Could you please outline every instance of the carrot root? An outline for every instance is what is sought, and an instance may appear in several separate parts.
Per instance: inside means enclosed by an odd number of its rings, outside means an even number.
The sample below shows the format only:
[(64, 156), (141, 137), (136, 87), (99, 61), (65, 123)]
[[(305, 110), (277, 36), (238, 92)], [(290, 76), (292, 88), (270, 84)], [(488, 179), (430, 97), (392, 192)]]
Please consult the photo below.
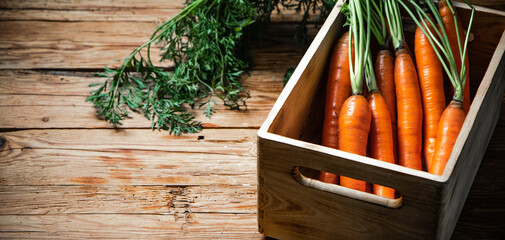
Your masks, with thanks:
[[(366, 152), (368, 137), (370, 131), (371, 117), (371, 113), (368, 101), (361, 95), (353, 95), (346, 100), (343, 105), (339, 117), (339, 149), (351, 153), (366, 156)], [(340, 183), (342, 186), (362, 191), (367, 191), (367, 185), (365, 181), (357, 180), (352, 178), (341, 176), (340, 179)]]
[(443, 113), (438, 128), (436, 146), (429, 172), (438, 175), (442, 175), (453, 148), (463, 124), (466, 117), (462, 103), (458, 101), (453, 100), (446, 108)]
[[(322, 145), (333, 148), (338, 148), (338, 116), (343, 103), (351, 94), (351, 90), (349, 64), (348, 51), (349, 47), (349, 33), (346, 31), (335, 45), (330, 63), (327, 83), (325, 109), (325, 114), (322, 135)], [(321, 172), (319, 178), (320, 181), (338, 184), (338, 176), (334, 174), (325, 172)]]
[(416, 70), (411, 57), (405, 49), (401, 49), (396, 52), (395, 69), (395, 82), (397, 102), (398, 134), (398, 160), (400, 165), (418, 170), (422, 170), (421, 154), (422, 150), (422, 123), (423, 117), (422, 106), (422, 102)]
[[(369, 139), (369, 147), (370, 151), (369, 154), (372, 158), (391, 163), (395, 162), (393, 149), (393, 136), (389, 111), (385, 100), (379, 92), (371, 92), (367, 98), (370, 106), (372, 118)], [(395, 189), (390, 188), (379, 185), (373, 185), (373, 193), (377, 195), (389, 198), (394, 198), (395, 194)]]
[[(415, 47), (417, 68), (421, 92), (424, 117), (423, 130), (424, 137), (423, 146), (423, 153), (427, 168), (428, 170), (430, 168), (432, 156), (435, 150), (435, 144), (439, 121), (442, 114), (445, 108), (445, 100), (443, 76), (443, 72), (442, 65), (428, 39), (419, 27), (417, 27), (415, 35)], [(434, 28), (426, 21), (425, 21), (430, 29)]]

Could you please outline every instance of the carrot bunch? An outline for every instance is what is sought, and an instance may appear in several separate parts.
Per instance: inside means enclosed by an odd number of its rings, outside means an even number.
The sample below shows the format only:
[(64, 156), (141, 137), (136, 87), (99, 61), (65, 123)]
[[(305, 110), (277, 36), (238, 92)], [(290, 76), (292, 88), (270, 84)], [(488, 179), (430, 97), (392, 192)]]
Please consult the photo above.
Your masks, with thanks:
[[(464, 34), (456, 12), (450, 1), (441, 0), (437, 5), (430, 0), (424, 0), (423, 8), (413, 0), (349, 0), (348, 5), (349, 31), (342, 36), (334, 48), (330, 64), (326, 95), (325, 118), (323, 126), (322, 144), (326, 146), (419, 170), (427, 169), (430, 173), (442, 175), (466, 116), (470, 100), (468, 88), (468, 65), (467, 48), (470, 29)], [(371, 192), (383, 197), (394, 198), (396, 193), (394, 189), (343, 176), (322, 172), (319, 180), (363, 191)], [(417, 24), (415, 39), (414, 56), (408, 49), (404, 35), (400, 10), (400, 4)], [(453, 100), (446, 106), (444, 88), (444, 70), (454, 89)], [(373, 35), (380, 49), (373, 62), (370, 35)], [(474, 7), (467, 3), (472, 9), (469, 26), (473, 23)], [(363, 96), (363, 79), (368, 91), (367, 97)], [(395, 54), (389, 49), (391, 41)], [(414, 10), (408, 7), (406, 2), (410, 3)]]
[[(400, 2), (405, 8), (429, 42), (432, 48), (439, 60), (454, 89), (454, 94), (451, 102), (444, 110), (439, 120), (437, 130), (433, 155), (429, 161), (428, 171), (433, 174), (442, 175), (455, 143), (466, 117), (466, 110), (464, 106), (469, 104), (470, 100), (468, 94), (464, 89), (467, 89), (468, 68), (467, 65), (462, 63), (468, 62), (467, 49), (469, 35), (475, 11), (472, 5), (465, 1), (469, 5), (472, 10), (468, 29), (465, 37), (463, 39), (463, 32), (454, 8), (450, 1), (443, 0), (439, 2), (438, 8), (432, 1), (424, 1), (433, 14), (435, 21), (432, 20), (414, 0), (408, 0), (414, 6), (416, 14), (412, 11), (401, 1)], [(438, 25), (440, 28), (429, 27)], [(450, 17), (453, 21), (447, 21)]]

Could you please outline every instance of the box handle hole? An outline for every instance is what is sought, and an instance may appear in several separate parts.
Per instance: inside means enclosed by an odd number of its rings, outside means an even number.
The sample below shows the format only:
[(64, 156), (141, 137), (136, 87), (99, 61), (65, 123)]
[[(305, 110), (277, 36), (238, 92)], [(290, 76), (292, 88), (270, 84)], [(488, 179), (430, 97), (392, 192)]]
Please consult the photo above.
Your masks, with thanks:
[(307, 177), (300, 171), (300, 167), (296, 166), (293, 171), (293, 176), (296, 181), (302, 185), (308, 187), (344, 196), (355, 199), (372, 203), (394, 209), (402, 206), (403, 199), (401, 196), (398, 198), (392, 199), (380, 196), (374, 194), (353, 189), (330, 183), (326, 183), (313, 178)]

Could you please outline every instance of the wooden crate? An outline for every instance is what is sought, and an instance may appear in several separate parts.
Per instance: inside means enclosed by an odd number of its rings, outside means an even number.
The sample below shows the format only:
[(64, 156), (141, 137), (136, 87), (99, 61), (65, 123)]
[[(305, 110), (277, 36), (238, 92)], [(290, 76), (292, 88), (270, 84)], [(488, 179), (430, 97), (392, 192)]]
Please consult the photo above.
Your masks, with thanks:
[[(341, 2), (340, 0), (315, 38), (258, 133), (258, 219), (259, 231), (269, 237), (286, 239), (449, 239), (452, 233), (484, 154), (497, 121), (505, 85), (505, 48), (505, 13), (477, 7), (472, 33), (475, 39), (469, 45), (473, 102), (444, 173), (440, 176), (344, 152), (319, 145), (323, 118), (324, 98), (328, 58), (334, 44), (343, 32), (344, 16), (340, 14)], [(394, 188), (401, 194), (401, 198), (393, 200), (306, 178), (317, 172), (313, 170), (330, 172)], [(468, 20), (470, 11), (457, 3), (464, 25)]]

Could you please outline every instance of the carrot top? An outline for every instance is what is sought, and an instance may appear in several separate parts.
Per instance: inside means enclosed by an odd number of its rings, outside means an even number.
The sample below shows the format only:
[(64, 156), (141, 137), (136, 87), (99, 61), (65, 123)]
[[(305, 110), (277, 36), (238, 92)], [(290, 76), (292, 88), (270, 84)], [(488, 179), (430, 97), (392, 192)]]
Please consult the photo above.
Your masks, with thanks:
[(402, 23), (398, 1), (386, 0), (380, 0), (384, 1), (385, 7), (385, 13), (387, 21), (389, 25), (390, 33), (392, 42), (395, 49), (396, 50), (404, 48), (405, 44), (405, 40), (404, 36)]
[[(414, 0), (407, 0), (415, 7), (415, 13), (409, 9), (407, 5), (401, 0), (399, 1), (428, 39), (434, 50), (437, 56), (440, 60), (445, 71), (454, 88), (453, 100), (463, 101), (463, 92), (466, 82), (466, 68), (463, 63), (459, 72), (456, 65), (455, 56), (456, 53), (453, 53), (447, 36), (446, 30), (442, 27), (440, 29), (428, 27), (427, 21), (433, 26), (443, 26), (443, 21), (438, 9), (432, 1), (426, 0), (425, 1), (437, 23), (437, 24), (430, 18)], [(475, 9), (467, 0), (464, 0), (472, 10), (470, 19), (464, 43), (461, 42), (459, 28), (458, 30), (456, 15), (453, 7), (450, 1), (446, 1), (453, 15), (454, 19), (458, 43), (459, 53), (461, 57), (461, 62), (464, 62), (466, 54), (469, 36), (474, 17)]]
[[(370, 26), (370, 0), (365, 0), (365, 6), (361, 5), (360, 0), (350, 0), (349, 3), (350, 20), (349, 41), (349, 59), (352, 93), (355, 94), (362, 94), (362, 88), (365, 65), (367, 60), (367, 56), (370, 52), (370, 28), (367, 26)], [(364, 8), (366, 8), (366, 20), (364, 14)], [(352, 51), (352, 45), (354, 45), (354, 51)]]
[[(376, 1), (371, 0), (371, 9), (368, 4), (366, 0), (361, 0), (362, 8), (367, 8), (367, 17), (370, 16), (370, 20), (368, 25), (370, 30), (376, 39), (381, 49), (387, 49), (388, 47), (389, 37), (387, 29), (386, 22), (384, 15), (384, 5), (382, 0), (377, 4)], [(367, 51), (366, 56), (365, 76), (367, 87), (369, 92), (377, 91), (378, 90), (374, 68), (372, 58), (371, 51)]]
[[(386, 22), (383, 12), (384, 12), (384, 5), (382, 0), (378, 1), (371, 0), (370, 3), (371, 8), (370, 13), (371, 14), (370, 19), (370, 30), (376, 39), (381, 49), (387, 48), (389, 39)], [(361, 0), (362, 9), (363, 8), (367, 9), (366, 4), (367, 4), (365, 0)]]

